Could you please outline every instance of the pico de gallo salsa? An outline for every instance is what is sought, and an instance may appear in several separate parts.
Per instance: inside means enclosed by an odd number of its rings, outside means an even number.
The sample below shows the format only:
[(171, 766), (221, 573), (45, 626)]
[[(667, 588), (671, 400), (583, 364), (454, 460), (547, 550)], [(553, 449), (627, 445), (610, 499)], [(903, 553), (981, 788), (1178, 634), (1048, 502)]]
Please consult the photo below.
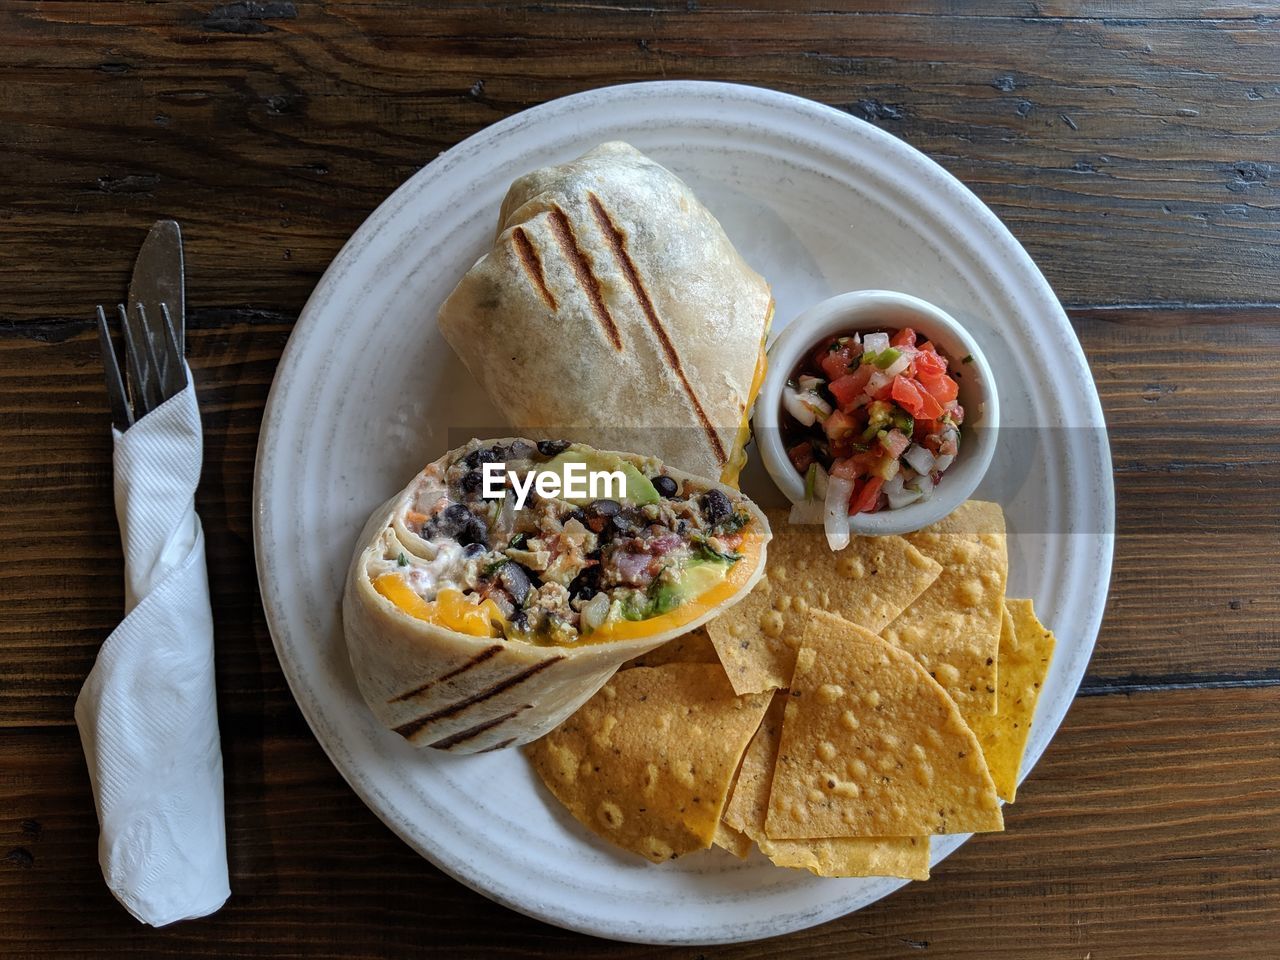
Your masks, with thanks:
[(783, 432), (791, 464), (806, 480), (807, 500), (823, 499), (826, 512), (845, 515), (899, 508), (929, 497), (958, 454), (965, 412), (958, 400), (960, 374), (951, 360), (930, 341), (909, 327), (896, 330), (858, 331), (828, 338), (805, 356), (788, 381), (783, 394)]

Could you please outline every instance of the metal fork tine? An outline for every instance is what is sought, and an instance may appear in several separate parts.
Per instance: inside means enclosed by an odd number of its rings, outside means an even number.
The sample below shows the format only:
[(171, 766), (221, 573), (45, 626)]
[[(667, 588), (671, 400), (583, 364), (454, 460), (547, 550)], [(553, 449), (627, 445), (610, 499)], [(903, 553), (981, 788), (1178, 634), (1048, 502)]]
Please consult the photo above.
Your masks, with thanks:
[(138, 326), (141, 331), (149, 373), (149, 383), (148, 387), (150, 398), (149, 410), (153, 410), (167, 399), (164, 387), (166, 372), (156, 355), (152, 330), (147, 318), (145, 308), (142, 303), (137, 303), (137, 311), (139, 322)]
[(173, 361), (170, 365), (174, 374), (168, 384), (168, 392), (172, 395), (182, 391), (186, 386), (187, 380), (181, 347), (178, 344), (169, 308), (167, 303), (160, 303), (162, 315), (162, 331), (166, 344), (167, 358)]
[(119, 303), (117, 310), (125, 341), (125, 355), (128, 378), (129, 393), (132, 400), (135, 419), (139, 419), (150, 411), (150, 406), (147, 374), (142, 365), (145, 359), (136, 345), (125, 305)]
[(116, 355), (115, 347), (110, 332), (104, 308), (100, 304), (96, 309), (102, 359), (113, 423), (121, 433), (133, 425), (133, 419)]

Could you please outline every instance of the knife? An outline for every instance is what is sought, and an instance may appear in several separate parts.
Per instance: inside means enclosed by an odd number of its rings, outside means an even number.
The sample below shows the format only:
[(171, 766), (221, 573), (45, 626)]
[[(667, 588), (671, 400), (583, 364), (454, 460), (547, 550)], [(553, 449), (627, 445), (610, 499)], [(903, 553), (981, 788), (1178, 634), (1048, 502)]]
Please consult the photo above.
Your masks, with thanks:
[(143, 244), (136, 259), (128, 295), (127, 321), (136, 342), (143, 342), (144, 337), (153, 344), (163, 344), (165, 339), (158, 324), (165, 323), (161, 304), (167, 305), (179, 356), (185, 356), (185, 294), (183, 250), (180, 226), (175, 220), (158, 220), (152, 227)]

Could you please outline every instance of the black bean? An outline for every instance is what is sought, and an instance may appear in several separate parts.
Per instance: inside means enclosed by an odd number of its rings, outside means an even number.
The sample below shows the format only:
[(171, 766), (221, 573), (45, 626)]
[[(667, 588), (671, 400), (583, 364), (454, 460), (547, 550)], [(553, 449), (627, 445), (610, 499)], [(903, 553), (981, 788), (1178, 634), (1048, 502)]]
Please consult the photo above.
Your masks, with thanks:
[(571, 445), (569, 441), (565, 440), (542, 440), (537, 443), (538, 452), (547, 457), (553, 457), (565, 451)]
[(622, 509), (621, 505), (618, 501), (610, 499), (597, 499), (587, 506), (587, 511), (589, 516), (607, 519), (615, 515)]
[(487, 525), (478, 517), (471, 515), (465, 527), (455, 535), (458, 542), (463, 545), (474, 544), (488, 545), (488, 532)]
[(647, 521), (632, 508), (627, 508), (622, 510), (609, 519), (607, 528), (616, 534), (627, 535), (633, 535), (637, 533), (646, 525)]
[(497, 576), (502, 585), (511, 596), (517, 606), (523, 605), (531, 589), (531, 580), (528, 572), (523, 566), (513, 561), (504, 564), (499, 568)]
[(704, 520), (711, 525), (718, 523), (731, 515), (733, 510), (730, 500), (721, 490), (713, 488), (704, 493), (699, 499), (699, 504)]
[(660, 496), (666, 498), (672, 498), (677, 494), (679, 487), (676, 481), (672, 478), (666, 475), (660, 475), (651, 479), (655, 489)]
[(500, 458), (494, 453), (494, 448), (478, 448), (465, 456), (462, 462), (468, 469), (475, 470), (485, 463), (498, 462)]
[(460, 526), (469, 522), (473, 515), (466, 505), (462, 504), (454, 503), (445, 508), (441, 513), (441, 517), (452, 524)]
[(451, 504), (430, 520), (424, 527), (424, 536), (429, 539), (440, 537), (455, 537), (468, 526), (472, 518), (471, 512), (464, 504)]
[(522, 609), (517, 609), (512, 615), (509, 620), (511, 627), (518, 632), (527, 632), (530, 626), (527, 612)]
[(481, 488), (483, 483), (483, 477), (480, 470), (471, 470), (462, 477), (461, 482), (461, 487), (464, 492), (473, 493)]
[(487, 551), (487, 547), (483, 543), (474, 542), (465, 546), (463, 553), (464, 558), (472, 559), (482, 555)]
[(589, 599), (599, 592), (600, 584), (600, 578), (599, 565), (584, 569), (569, 585), (570, 599)]

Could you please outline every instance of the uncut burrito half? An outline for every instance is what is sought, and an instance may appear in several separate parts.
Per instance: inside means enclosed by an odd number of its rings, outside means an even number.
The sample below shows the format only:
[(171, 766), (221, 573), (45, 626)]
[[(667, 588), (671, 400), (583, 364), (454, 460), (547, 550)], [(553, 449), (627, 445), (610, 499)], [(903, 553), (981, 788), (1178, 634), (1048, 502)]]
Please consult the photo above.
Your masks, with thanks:
[[(666, 467), (659, 460), (558, 441), (470, 441), (429, 466), (371, 517), (360, 539), (347, 579), (342, 612), (349, 653), (361, 692), (380, 721), (415, 744), (466, 753), (524, 744), (550, 731), (600, 688), (622, 663), (698, 626), (746, 595), (763, 573), (770, 529), (763, 513), (737, 490)], [(558, 496), (548, 482), (539, 496), (529, 482), (581, 480), (588, 471), (610, 475), (611, 490), (563, 488)], [(485, 472), (509, 474), (504, 497), (500, 481), (486, 490)], [(525, 506), (517, 508), (516, 488), (529, 490)]]
[(646, 450), (677, 467), (736, 486), (749, 434), (749, 413), (764, 374), (764, 346), (774, 306), (768, 283), (742, 260), (717, 221), (679, 178), (625, 143), (611, 141), (567, 164), (539, 169), (513, 182), (503, 203), (495, 246), (466, 274), (438, 312), (441, 332), (513, 427), (536, 436), (569, 435), (605, 448)]

